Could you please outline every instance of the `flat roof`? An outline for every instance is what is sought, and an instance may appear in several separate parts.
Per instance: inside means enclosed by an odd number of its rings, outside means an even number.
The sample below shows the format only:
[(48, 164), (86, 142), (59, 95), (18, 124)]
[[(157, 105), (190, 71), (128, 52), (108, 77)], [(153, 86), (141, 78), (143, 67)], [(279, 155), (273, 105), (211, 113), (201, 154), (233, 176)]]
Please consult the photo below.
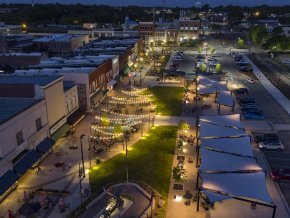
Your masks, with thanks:
[(0, 98), (0, 124), (1, 124), (7, 121), (18, 114), (26, 110), (41, 100), (31, 99), (26, 99), (20, 98), (22, 99), (16, 98), (8, 98), (10, 99), (4, 98)]
[(21, 76), (15, 75), (13, 76), (0, 76), (0, 84), (31, 84), (36, 85), (45, 86), (57, 80), (63, 76), (35, 76), (37, 75), (31, 76)]
[(54, 76), (60, 74), (60, 75), (64, 74), (73, 73), (88, 74), (96, 68), (97, 67), (78, 67), (72, 68), (74, 67), (67, 67), (59, 68), (53, 67), (55, 68), (44, 68), (38, 69), (20, 70), (16, 70), (15, 73), (17, 75), (25, 75), (36, 76), (40, 74), (41, 75), (46, 75), (46, 77), (49, 77)]
[(74, 81), (63, 81), (63, 87), (64, 91), (66, 91), (70, 89), (76, 85)]
[(72, 40), (73, 38), (77, 38), (81, 36), (82, 35), (70, 34), (51, 34), (47, 36), (46, 36), (33, 40), (35, 42), (47, 42), (51, 41), (64, 42), (68, 42)]

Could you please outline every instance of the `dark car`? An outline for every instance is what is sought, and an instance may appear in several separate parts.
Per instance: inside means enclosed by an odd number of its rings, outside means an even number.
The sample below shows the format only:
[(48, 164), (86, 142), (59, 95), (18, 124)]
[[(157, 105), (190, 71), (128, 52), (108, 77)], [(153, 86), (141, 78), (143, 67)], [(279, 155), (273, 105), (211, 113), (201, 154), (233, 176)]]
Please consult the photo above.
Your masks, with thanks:
[(239, 103), (242, 104), (255, 103), (255, 99), (249, 98), (242, 98), (244, 99), (240, 99)]
[(253, 72), (253, 69), (251, 67), (245, 66), (241, 66), (240, 69), (241, 72)]
[(273, 180), (278, 182), (282, 180), (290, 180), (290, 168), (280, 168), (282, 169), (274, 170), (272, 171), (270, 175)]
[(253, 113), (260, 114), (258, 113), (262, 114), (262, 110), (258, 108), (243, 108), (242, 111), (244, 113)]
[(248, 89), (246, 88), (237, 88), (239, 89), (235, 89), (234, 92), (236, 94), (242, 95), (247, 94), (248, 94)]
[(258, 142), (270, 140), (279, 140), (279, 137), (275, 134), (266, 134), (262, 135), (258, 135), (254, 137), (254, 141), (258, 143)]

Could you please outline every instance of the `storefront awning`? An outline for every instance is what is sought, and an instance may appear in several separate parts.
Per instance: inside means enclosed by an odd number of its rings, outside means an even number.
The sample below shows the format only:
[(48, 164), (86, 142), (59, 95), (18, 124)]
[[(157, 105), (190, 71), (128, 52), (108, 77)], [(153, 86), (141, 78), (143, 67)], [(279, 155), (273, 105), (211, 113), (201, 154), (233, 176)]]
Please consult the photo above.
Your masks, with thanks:
[(0, 196), (4, 194), (10, 187), (14, 185), (19, 178), (12, 170), (7, 171), (1, 178), (0, 176)]
[(22, 158), (14, 167), (15, 172), (16, 170), (17, 175), (22, 175), (30, 168), (40, 159), (41, 155), (40, 153), (35, 150), (31, 150), (26, 154), (24, 158)]
[(60, 138), (64, 136), (70, 129), (71, 127), (70, 125), (66, 123), (67, 124), (65, 124), (55, 132), (55, 133), (51, 135), (51, 139), (55, 141)]
[(55, 144), (55, 141), (49, 138), (45, 138), (41, 143), (36, 146), (36, 150), (42, 154), (44, 154), (48, 152), (51, 147)]

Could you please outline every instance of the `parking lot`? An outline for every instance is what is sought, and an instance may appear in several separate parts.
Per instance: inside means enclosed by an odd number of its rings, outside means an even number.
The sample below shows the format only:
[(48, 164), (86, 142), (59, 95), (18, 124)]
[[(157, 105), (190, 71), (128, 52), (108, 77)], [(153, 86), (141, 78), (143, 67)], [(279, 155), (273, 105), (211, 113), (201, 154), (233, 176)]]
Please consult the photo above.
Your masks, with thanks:
[(219, 55), (218, 58), (221, 62), (223, 67), (223, 71), (226, 72), (229, 77), (239, 84), (248, 88), (249, 92), (247, 96), (255, 99), (258, 106), (262, 109), (265, 120), (270, 121), (274, 123), (290, 123), (290, 118), (286, 112), (277, 102), (271, 95), (258, 81), (252, 84), (246, 82), (248, 76), (246, 76), (238, 70), (237, 66), (236, 66), (234, 61), (231, 56), (227, 55)]

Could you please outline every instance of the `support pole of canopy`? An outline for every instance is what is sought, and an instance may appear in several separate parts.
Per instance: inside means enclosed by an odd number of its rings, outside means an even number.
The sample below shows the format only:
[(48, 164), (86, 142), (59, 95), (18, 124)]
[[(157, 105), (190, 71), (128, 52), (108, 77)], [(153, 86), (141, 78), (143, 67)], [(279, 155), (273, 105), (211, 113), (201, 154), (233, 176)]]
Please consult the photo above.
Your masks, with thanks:
[(276, 209), (276, 205), (274, 205), (273, 209), (272, 218), (275, 218)]
[(197, 142), (196, 146), (197, 150), (196, 151), (196, 167), (198, 167), (199, 163), (199, 151), (200, 153), (199, 148), (199, 144), (198, 146), (199, 142), (199, 137), (197, 137), (197, 141), (196, 144)]
[(220, 107), (221, 107), (219, 102), (218, 107), (218, 115), (220, 115)]
[(196, 182), (196, 191), (198, 189), (199, 183), (199, 170), (197, 171)]
[(197, 197), (197, 204), (196, 211), (199, 211), (199, 207), (200, 197), (200, 191), (198, 188)]

